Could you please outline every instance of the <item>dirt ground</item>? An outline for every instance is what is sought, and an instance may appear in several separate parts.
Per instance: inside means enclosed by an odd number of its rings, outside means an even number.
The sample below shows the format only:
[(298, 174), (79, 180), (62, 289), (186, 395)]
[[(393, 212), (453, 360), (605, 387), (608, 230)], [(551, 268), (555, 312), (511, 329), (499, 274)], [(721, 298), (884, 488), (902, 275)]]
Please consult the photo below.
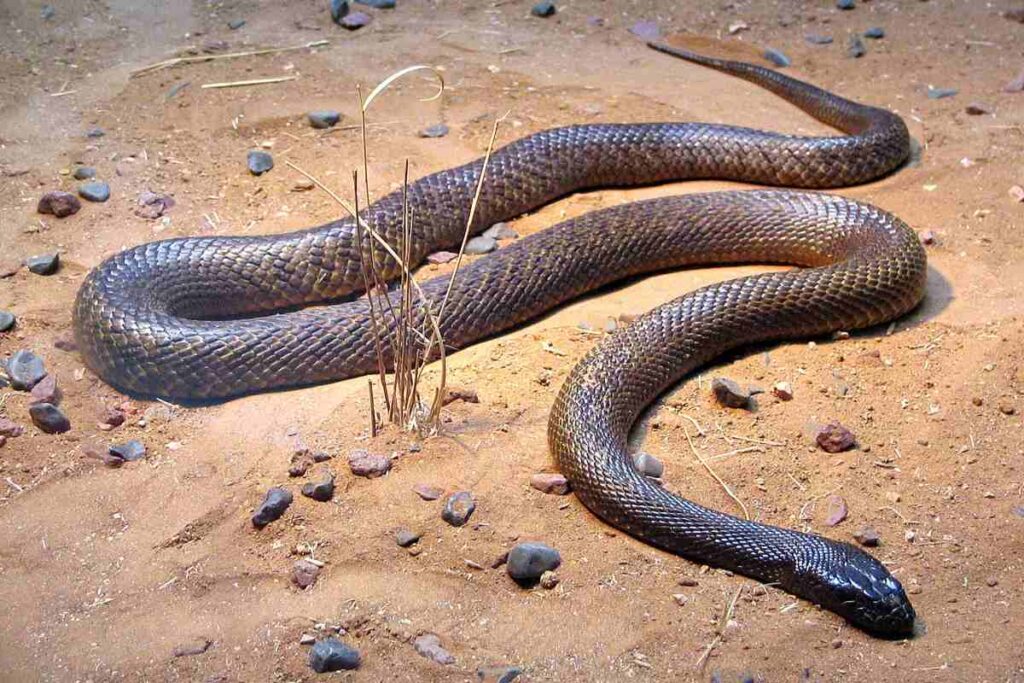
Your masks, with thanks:
[[(323, 676), (347, 680), (475, 680), (482, 665), (519, 666), (522, 680), (791, 680), (1024, 681), (1024, 428), (1024, 208), (1007, 191), (1024, 180), (1024, 94), (1002, 90), (1024, 67), (1024, 26), (1001, 16), (1008, 2), (872, 0), (840, 12), (833, 2), (703, 2), (570, 0), (550, 19), (531, 17), (529, 0), (414, 2), (374, 11), (371, 25), (351, 33), (333, 25), (322, 1), (79, 0), (54, 3), (55, 16), (44, 20), (40, 1), (0, 2), (0, 261), (14, 264), (31, 255), (59, 249), (63, 268), (48, 278), (21, 270), (0, 281), (0, 308), (17, 314), (17, 328), (0, 338), (3, 357), (25, 347), (41, 355), (62, 389), (72, 431), (55, 437), (41, 433), (28, 422), (28, 394), (3, 389), (2, 413), (27, 428), (0, 449), (0, 666), (10, 681), (314, 680), (300, 636), (336, 631), (365, 658), (359, 671)], [(883, 541), (874, 551), (906, 586), (925, 628), (916, 639), (878, 641), (786, 593), (663, 553), (605, 527), (573, 497), (547, 496), (529, 486), (531, 474), (554, 470), (545, 439), (548, 410), (570, 367), (598, 340), (607, 320), (644, 311), (703, 284), (764, 269), (742, 267), (667, 273), (605, 291), (450, 358), (451, 383), (477, 390), (481, 402), (448, 405), (443, 433), (420, 444), (392, 429), (371, 440), (365, 378), (188, 410), (135, 401), (127, 424), (108, 434), (96, 426), (102, 411), (125, 400), (53, 343), (69, 336), (71, 303), (86, 271), (124, 247), (174, 235), (279, 233), (332, 220), (339, 210), (324, 193), (292, 191), (301, 177), (283, 163), (289, 159), (343, 191), (360, 159), (355, 85), (371, 86), (400, 67), (427, 63), (443, 69), (448, 87), (441, 101), (421, 102), (432, 86), (421, 77), (402, 81), (371, 110), (370, 177), (377, 196), (397, 187), (406, 158), (415, 176), (473, 159), (484, 150), (494, 116), (510, 111), (501, 142), (555, 125), (596, 121), (707, 120), (806, 134), (829, 130), (765, 91), (650, 51), (628, 29), (640, 20), (656, 21), (662, 33), (751, 59), (769, 45), (793, 58), (788, 73), (903, 116), (922, 149), (919, 159), (885, 180), (839, 192), (893, 211), (919, 231), (933, 231), (927, 300), (920, 310), (891, 328), (743, 352), (681, 384), (644, 416), (636, 443), (666, 462), (665, 486), (718, 509), (736, 510), (691, 454), (687, 436), (760, 520), (848, 540), (859, 528), (874, 527)], [(248, 518), (270, 485), (300, 486), (286, 471), (299, 445), (333, 453), (339, 491), (328, 505), (298, 495), (283, 519), (257, 532)], [(632, 199), (737, 186), (704, 181), (575, 195), (511, 223), (523, 235), (567, 217)], [(556, 589), (521, 589), (490, 563), (516, 540), (548, 542), (565, 558)], [(77, 186), (66, 172), (90, 164), (112, 187), (112, 199), (60, 220), (34, 212), (44, 191)], [(132, 78), (130, 70), (221, 40), (231, 51), (297, 45), (327, 39), (326, 47), (175, 67)], [(759, 396), (756, 412), (722, 409), (709, 397), (708, 380), (717, 374), (762, 386), (789, 380), (795, 400)], [(469, 525), (454, 529), (410, 489), (419, 482), (475, 493), (478, 508)], [(857, 449), (833, 456), (814, 448), (809, 433), (834, 418), (857, 433)], [(400, 456), (388, 477), (353, 478), (344, 460), (355, 447)], [(85, 453), (133, 437), (147, 444), (146, 460), (111, 469)], [(289, 584), (298, 545), (325, 563), (318, 584), (303, 592)], [(144, 190), (171, 193), (177, 202), (163, 221), (134, 216), (134, 200)], [(445, 667), (416, 654), (411, 640), (435, 632), (456, 660)], [(278, 166), (259, 178), (245, 171), (245, 152), (266, 142)], [(848, 36), (876, 25), (886, 30), (857, 61), (846, 55)], [(310, 129), (305, 112), (336, 108), (346, 117), (333, 132)], [(844, 497), (850, 517), (834, 528), (824, 525), (828, 493)], [(217, 90), (202, 83), (296, 75), (278, 84)], [(401, 526), (423, 532), (417, 556), (396, 545), (392, 533)], [(419, 138), (416, 131), (442, 121), (452, 130), (440, 140)], [(212, 640), (204, 654), (174, 657), (176, 646)], [(953, 98), (928, 99), (928, 87), (959, 89)], [(731, 623), (717, 636), (722, 616), (739, 590)], [(807, 43), (808, 32), (834, 36), (831, 46)], [(967, 115), (971, 102), (985, 104), (991, 114)]]

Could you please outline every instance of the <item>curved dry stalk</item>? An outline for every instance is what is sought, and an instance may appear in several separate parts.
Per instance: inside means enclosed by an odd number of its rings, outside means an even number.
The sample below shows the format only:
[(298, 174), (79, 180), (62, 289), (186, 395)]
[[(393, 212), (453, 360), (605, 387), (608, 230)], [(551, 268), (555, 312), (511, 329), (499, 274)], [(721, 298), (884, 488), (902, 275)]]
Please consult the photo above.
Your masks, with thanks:
[(373, 101), (390, 86), (394, 82), (403, 76), (419, 70), (427, 70), (437, 77), (439, 84), (438, 92), (428, 98), (421, 99), (420, 102), (426, 102), (434, 100), (441, 96), (445, 88), (445, 83), (442, 75), (436, 68), (426, 65), (414, 65), (400, 70), (392, 74), (379, 83), (370, 93), (365, 100), (361, 101), (361, 111), (365, 112)]

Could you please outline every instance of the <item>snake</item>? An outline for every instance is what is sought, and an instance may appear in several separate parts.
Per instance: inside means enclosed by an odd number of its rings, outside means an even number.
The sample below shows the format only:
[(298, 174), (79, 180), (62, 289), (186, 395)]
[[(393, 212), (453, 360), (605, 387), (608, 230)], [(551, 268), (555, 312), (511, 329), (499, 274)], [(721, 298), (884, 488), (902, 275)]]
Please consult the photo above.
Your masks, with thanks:
[[(901, 584), (883, 563), (853, 544), (714, 511), (676, 495), (636, 470), (627, 440), (641, 413), (682, 378), (733, 348), (788, 339), (813, 337), (878, 325), (912, 311), (924, 297), (926, 256), (915, 232), (900, 219), (872, 205), (816, 191), (860, 184), (894, 172), (909, 158), (910, 132), (895, 112), (855, 102), (769, 68), (651, 43), (657, 50), (751, 82), (774, 93), (842, 134), (806, 137), (707, 122), (595, 123), (552, 128), (522, 137), (474, 161), (425, 176), (367, 206), (360, 217), (415, 265), (437, 249), (452, 248), (488, 227), (580, 190), (710, 178), (777, 187), (670, 196), (608, 206), (522, 238), (464, 266), (454, 279), (444, 276), (423, 281), (416, 323), (445, 306), (437, 325), (448, 350), (457, 350), (538, 317), (562, 303), (626, 278), (685, 266), (746, 263), (790, 265), (795, 267), (706, 286), (659, 306), (598, 341), (569, 374), (557, 394), (547, 428), (551, 454), (582, 504), (603, 521), (657, 548), (769, 584), (832, 611), (869, 634), (889, 639), (911, 636), (918, 618)], [(367, 259), (388, 280), (400, 275), (403, 267), (349, 217), (306, 230), (267, 236), (190, 236), (142, 244), (109, 257), (86, 276), (74, 303), (73, 326), (86, 365), (111, 386), (132, 395), (176, 401), (211, 401), (370, 374), (395, 362), (388, 336), (373, 332), (381, 324), (365, 292)], [(384, 287), (384, 294), (397, 307), (402, 292)], [(470, 209), (479, 182), (477, 213)]]

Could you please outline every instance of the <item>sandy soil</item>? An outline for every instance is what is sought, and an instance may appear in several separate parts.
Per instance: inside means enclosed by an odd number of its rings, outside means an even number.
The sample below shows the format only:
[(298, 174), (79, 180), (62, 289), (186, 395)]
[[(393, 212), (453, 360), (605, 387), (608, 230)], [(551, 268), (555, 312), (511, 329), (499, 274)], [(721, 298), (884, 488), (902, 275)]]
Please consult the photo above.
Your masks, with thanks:
[[(842, 13), (832, 4), (573, 0), (547, 21), (529, 16), (530, 1), (417, 3), (404, 0), (356, 33), (333, 26), (321, 2), (91, 0), (59, 4), (48, 22), (33, 1), (0, 4), (0, 254), (4, 263), (58, 248), (64, 262), (59, 274), (44, 279), (23, 269), (0, 281), (0, 309), (16, 313), (19, 326), (0, 340), (3, 356), (25, 347), (40, 353), (63, 389), (73, 429), (60, 437), (41, 434), (27, 420), (28, 395), (6, 390), (2, 411), (28, 428), (0, 450), (0, 664), (5, 680), (313, 680), (299, 636), (339, 628), (365, 658), (360, 671), (332, 676), (354, 680), (474, 680), (481, 665), (521, 666), (524, 680), (737, 680), (746, 675), (772, 680), (1023, 681), (1024, 551), (1024, 207), (1006, 192), (1024, 181), (1024, 95), (1001, 90), (1024, 66), (1024, 27), (1000, 16), (1008, 3), (872, 1)], [(502, 141), (551, 126), (583, 121), (712, 120), (804, 134), (828, 130), (767, 92), (648, 51), (627, 29), (642, 18), (657, 21), (664, 33), (722, 41), (716, 48), (749, 58), (768, 45), (792, 56), (791, 73), (851, 97), (900, 112), (923, 147), (920, 160), (885, 180), (840, 192), (878, 205), (935, 234), (927, 302), (891, 330), (870, 330), (843, 341), (796, 342), (737, 355), (680, 385), (649, 412), (638, 429), (637, 443), (667, 463), (666, 486), (722, 510), (733, 505), (690, 453), (686, 433), (705, 457), (746, 449), (711, 462), (759, 519), (844, 539), (866, 525), (882, 534), (877, 553), (909, 589), (926, 631), (910, 641), (877, 641), (790, 595), (662, 553), (606, 528), (572, 497), (547, 496), (529, 487), (530, 475), (554, 469), (544, 441), (548, 407), (569, 369), (598, 339), (579, 323), (601, 330), (609, 318), (641, 312), (697, 286), (760, 269), (730, 268), (670, 273), (627, 284), (565, 307), (534, 324), (457, 354), (450, 361), (452, 383), (479, 391), (480, 404), (453, 403), (446, 409), (444, 432), (410, 451), (413, 439), (392, 429), (370, 440), (365, 379), (250, 398), (202, 409), (175, 409), (134, 401), (129, 423), (109, 434), (95, 426), (103, 409), (125, 400), (53, 343), (70, 332), (70, 305), (85, 272), (123, 247), (168, 236), (280, 232), (331, 220), (338, 210), (323, 193), (291, 191), (300, 177), (283, 164), (287, 158), (342, 189), (359, 158), (358, 130), (314, 131), (304, 112), (329, 106), (356, 120), (355, 90), (413, 62), (443, 67), (449, 86), (442, 101), (423, 103), (429, 82), (405, 80), (372, 111), (371, 174), (377, 195), (397, 186), (407, 157), (416, 176), (471, 159), (483, 151), (493, 117), (511, 111)], [(299, 487), (286, 470), (298, 444), (332, 452), (340, 490), (329, 505), (298, 497), (283, 519), (257, 533), (248, 518), (268, 486)], [(489, 563), (517, 540), (540, 539), (563, 552), (560, 586), (523, 591)], [(723, 182), (692, 183), (573, 196), (512, 223), (524, 235), (570, 216), (635, 198), (729, 187)], [(95, 166), (114, 191), (111, 199), (61, 221), (34, 212), (43, 191), (76, 186), (66, 172), (81, 162)], [(320, 41), (328, 47), (173, 68), (130, 79), (129, 70), (220, 39), (236, 50)], [(763, 385), (790, 380), (797, 396), (786, 404), (761, 395), (756, 413), (716, 407), (707, 384), (715, 374)], [(441, 501), (423, 502), (410, 489), (420, 482), (473, 491), (479, 505), (470, 525), (456, 530), (440, 520)], [(385, 479), (354, 479), (344, 461), (354, 447), (401, 455)], [(815, 449), (808, 433), (833, 418), (857, 432), (859, 448), (836, 456)], [(144, 461), (112, 470), (85, 453), (130, 438), (142, 439), (150, 453)], [(178, 202), (163, 223), (133, 216), (134, 199), (144, 190), (171, 193)], [(289, 584), (300, 543), (326, 564), (317, 584), (303, 593)], [(410, 641), (423, 632), (436, 632), (457, 661), (444, 667), (417, 655)], [(878, 25), (888, 33), (858, 61), (845, 57), (847, 35)], [(269, 141), (279, 166), (258, 179), (245, 172), (245, 152)], [(297, 80), (259, 87), (204, 91), (202, 83), (286, 75)], [(850, 517), (835, 528), (825, 526), (824, 495), (844, 496)], [(418, 556), (396, 546), (392, 534), (400, 526), (423, 531)], [(174, 658), (173, 649), (200, 638), (213, 641), (204, 654)], [(415, 131), (442, 120), (452, 128), (443, 139), (420, 139)], [(738, 590), (732, 625), (716, 640), (717, 624)], [(927, 86), (959, 88), (955, 98), (927, 99)], [(804, 42), (811, 32), (835, 36), (832, 46)], [(969, 117), (964, 106), (976, 100), (994, 113)], [(83, 136), (94, 125), (107, 131), (102, 139)]]

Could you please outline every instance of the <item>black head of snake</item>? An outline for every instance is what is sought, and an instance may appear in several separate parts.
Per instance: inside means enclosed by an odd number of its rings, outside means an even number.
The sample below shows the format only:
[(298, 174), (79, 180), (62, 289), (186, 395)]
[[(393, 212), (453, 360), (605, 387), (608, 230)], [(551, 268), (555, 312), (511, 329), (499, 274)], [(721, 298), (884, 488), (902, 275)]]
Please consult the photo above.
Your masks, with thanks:
[[(845, 543), (740, 519), (704, 508), (647, 482), (631, 465), (627, 438), (640, 412), (680, 378), (737, 345), (855, 329), (888, 321), (914, 308), (924, 294), (925, 255), (913, 231), (896, 217), (863, 203), (817, 193), (761, 190), (666, 197), (596, 211), (529, 237), (469, 265), (456, 278), (439, 325), (448, 348), (458, 349), (536, 317), (552, 307), (622, 278), (674, 267), (723, 262), (784, 263), (803, 267), (713, 285), (663, 305), (598, 343), (567, 379), (554, 404), (547, 433), (552, 454), (583, 503), (605, 521), (664, 549), (771, 583), (833, 610), (868, 631), (889, 636), (910, 634), (915, 614), (896, 579), (881, 564)], [(361, 291), (371, 246), (349, 219), (289, 234), (253, 237), (189, 237), (144, 244), (110, 257), (88, 275), (73, 309), (76, 338), (87, 365), (110, 384), (136, 395), (188, 401), (217, 399), (373, 373), (393, 356), (386, 334), (379, 348), (366, 298), (336, 302)], [(659, 48), (768, 88), (844, 134), (814, 138), (703, 123), (590, 124), (545, 130), (514, 141), (492, 155), (482, 190), (473, 232), (584, 188), (637, 185), (692, 178), (715, 178), (818, 189), (861, 183), (891, 172), (909, 157), (909, 135), (901, 119), (885, 110), (863, 105), (762, 67)], [(408, 253), (413, 263), (461, 241), (483, 162), (479, 160), (424, 177), (407, 187), (412, 225)], [(392, 245), (403, 239), (403, 195), (400, 190), (377, 201), (362, 214)], [(435, 313), (449, 286), (444, 276), (421, 285)], [(398, 274), (399, 266), (377, 249), (372, 251), (386, 277)]]

